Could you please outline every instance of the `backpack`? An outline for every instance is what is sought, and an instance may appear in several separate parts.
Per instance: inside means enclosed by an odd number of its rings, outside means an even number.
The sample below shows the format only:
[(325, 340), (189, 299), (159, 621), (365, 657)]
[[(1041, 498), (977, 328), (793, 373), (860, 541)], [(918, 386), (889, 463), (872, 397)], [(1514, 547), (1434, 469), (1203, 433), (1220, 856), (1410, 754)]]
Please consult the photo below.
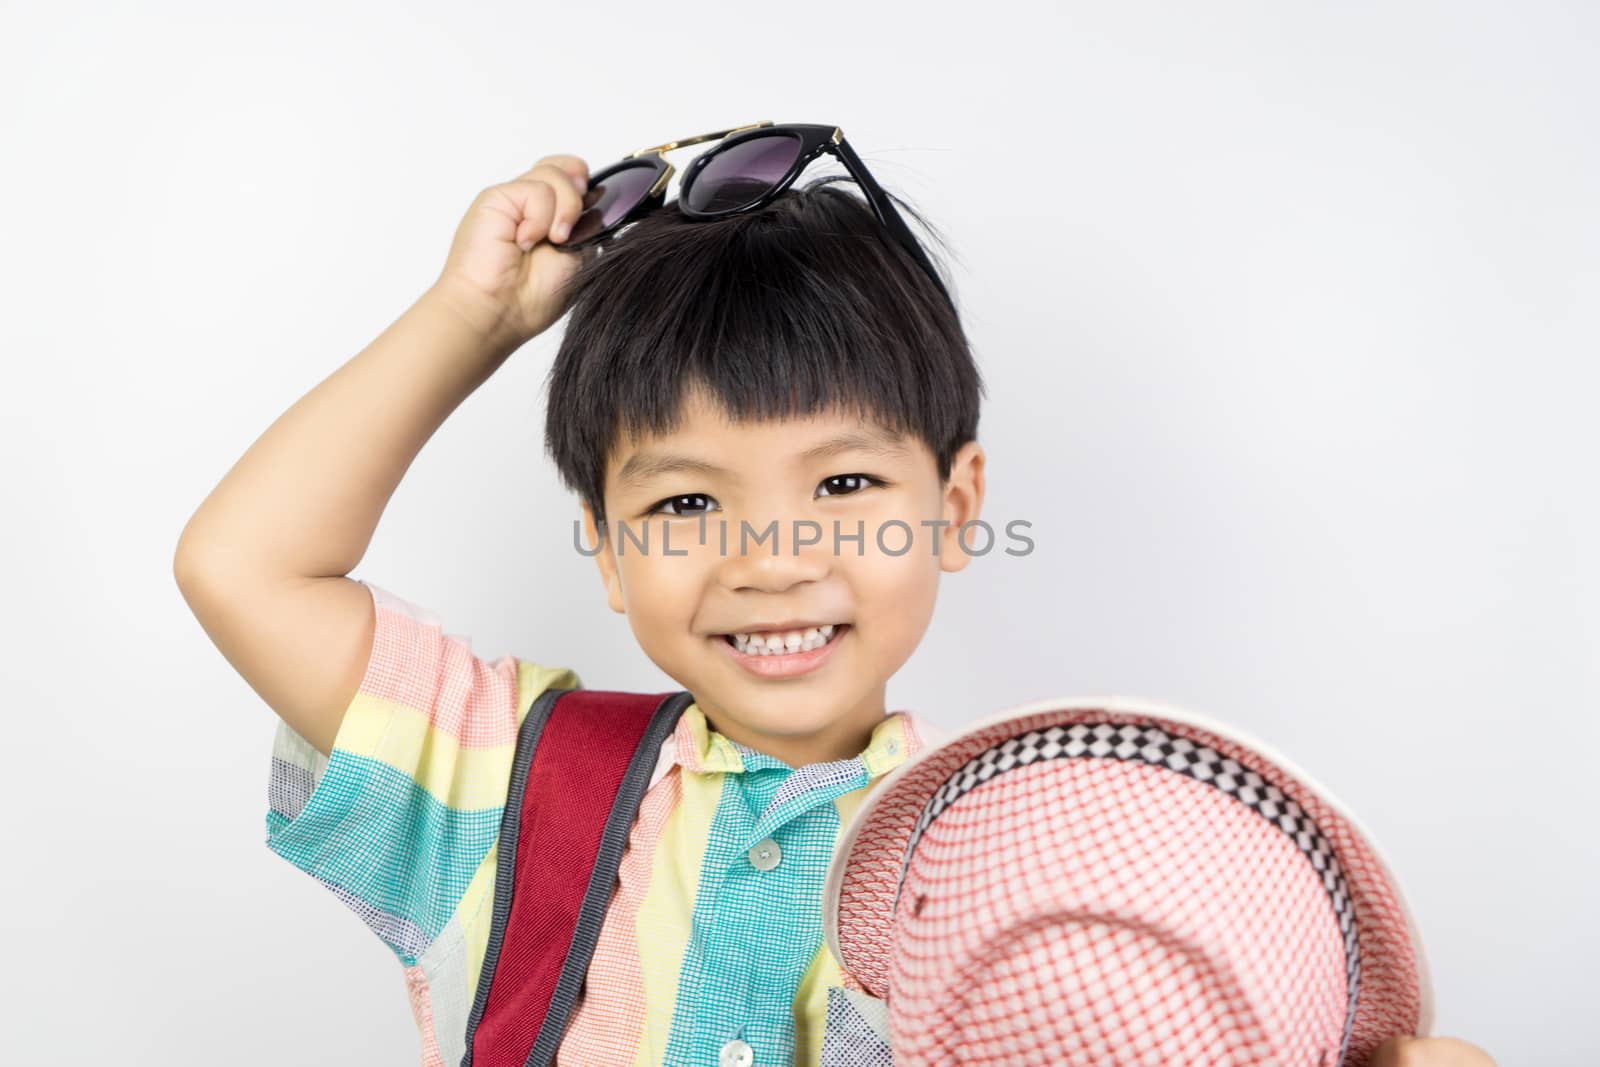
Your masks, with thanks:
[(492, 923), (474, 1001), (469, 1015), (462, 1067), (547, 1067), (552, 1063), (584, 981), (613, 892), (623, 851), (661, 747), (692, 700), (689, 691), (652, 694), (553, 688), (537, 697), (520, 727), (498, 841)]

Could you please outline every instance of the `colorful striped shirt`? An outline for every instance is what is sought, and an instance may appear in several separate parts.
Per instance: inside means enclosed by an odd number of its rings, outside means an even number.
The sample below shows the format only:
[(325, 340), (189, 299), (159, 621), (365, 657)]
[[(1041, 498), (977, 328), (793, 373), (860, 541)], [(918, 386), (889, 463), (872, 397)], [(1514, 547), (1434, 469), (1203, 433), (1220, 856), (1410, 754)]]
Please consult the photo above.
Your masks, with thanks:
[[(857, 757), (794, 768), (711, 730), (702, 712), (691, 703), (662, 749), (635, 820), (581, 997), (557, 1052), (558, 1065), (716, 1064), (725, 1045), (741, 1040), (751, 1048), (754, 1064), (819, 1064), (830, 987), (859, 992), (827, 948), (821, 930), (821, 889), (839, 830), (879, 778), (933, 739), (929, 724), (902, 710), (886, 716)], [(374, 599), (377, 628), (364, 676), (338, 730), (331, 756), (324, 756), (282, 721), (273, 739), (266, 846), (323, 884), (375, 932), (401, 963), (425, 1067), (460, 1063), (491, 924), (499, 831), (519, 727), (535, 699), (548, 688), (581, 686), (574, 671), (506, 656), (490, 661), (474, 656), (467, 638), (444, 633), (436, 615), (365, 582)]]

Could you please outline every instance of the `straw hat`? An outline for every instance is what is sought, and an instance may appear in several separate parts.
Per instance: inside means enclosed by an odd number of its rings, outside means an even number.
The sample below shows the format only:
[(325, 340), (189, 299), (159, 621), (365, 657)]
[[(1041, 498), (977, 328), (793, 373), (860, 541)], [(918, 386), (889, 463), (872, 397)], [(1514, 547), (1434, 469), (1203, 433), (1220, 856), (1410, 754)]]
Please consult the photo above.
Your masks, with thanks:
[(1426, 1036), (1432, 1021), (1432, 997), (1420, 940), (1397, 884), (1366, 831), (1332, 795), (1288, 761), (1239, 731), (1177, 707), (1119, 696), (1032, 701), (979, 721), (920, 752), (877, 783), (841, 835), (824, 893), (825, 938), (846, 971), (885, 1007), (896, 1067), (943, 1063), (1359, 1065), (1395, 1034)]

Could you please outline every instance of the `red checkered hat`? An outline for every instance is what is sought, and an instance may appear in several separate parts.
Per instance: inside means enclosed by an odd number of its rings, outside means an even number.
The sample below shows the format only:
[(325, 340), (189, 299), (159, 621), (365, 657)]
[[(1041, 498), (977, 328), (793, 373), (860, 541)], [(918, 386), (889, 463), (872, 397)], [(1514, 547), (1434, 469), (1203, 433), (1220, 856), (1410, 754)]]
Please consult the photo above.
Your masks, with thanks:
[(1182, 709), (1118, 696), (1030, 702), (981, 721), (914, 756), (877, 783), (842, 834), (825, 891), (825, 931), (831, 950), (869, 995), (885, 1000), (896, 1067), (930, 1064), (1277, 1064), (1316, 1067), (1365, 1064), (1380, 1043), (1399, 1034), (1425, 1036), (1431, 1026), (1432, 1000), (1421, 943), (1398, 887), (1367, 833), (1327, 790), (1258, 741)]

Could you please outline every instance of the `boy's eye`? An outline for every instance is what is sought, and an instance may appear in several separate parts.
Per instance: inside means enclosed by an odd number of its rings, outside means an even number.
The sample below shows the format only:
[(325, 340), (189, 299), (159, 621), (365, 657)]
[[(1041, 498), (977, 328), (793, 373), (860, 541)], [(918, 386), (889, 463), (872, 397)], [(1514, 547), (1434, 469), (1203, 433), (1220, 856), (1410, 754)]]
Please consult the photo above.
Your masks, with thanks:
[(865, 487), (865, 483), (877, 484), (876, 479), (863, 474), (856, 473), (833, 476), (824, 480), (818, 488), (827, 490), (823, 495), (851, 495)]
[[(679, 510), (670, 510), (665, 513), (670, 516), (697, 515), (702, 513), (693, 502), (714, 502), (714, 498), (706, 494), (695, 493), (677, 495), (661, 501), (650, 510), (649, 514), (657, 514), (669, 506)], [(705, 507), (703, 511), (707, 512), (718, 509), (713, 507)], [(684, 502), (690, 502), (687, 510), (683, 510)]]

